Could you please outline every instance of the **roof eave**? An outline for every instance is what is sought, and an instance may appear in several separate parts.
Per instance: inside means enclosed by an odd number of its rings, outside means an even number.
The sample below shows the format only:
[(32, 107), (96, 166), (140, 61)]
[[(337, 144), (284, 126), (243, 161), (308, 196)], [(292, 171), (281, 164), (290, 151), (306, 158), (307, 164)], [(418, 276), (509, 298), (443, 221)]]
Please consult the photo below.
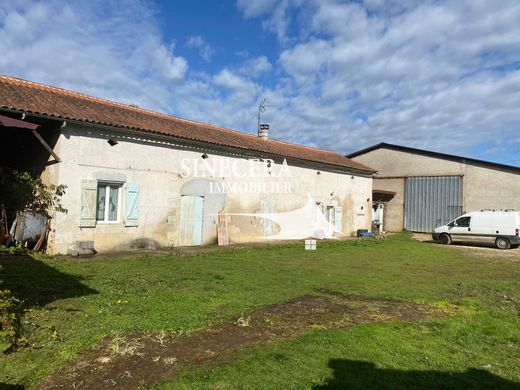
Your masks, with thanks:
[[(378, 172), (370, 167), (363, 168), (359, 167), (351, 167), (344, 165), (337, 165), (311, 159), (305, 159), (292, 157), (285, 155), (269, 153), (264, 151), (252, 148), (245, 148), (235, 147), (223, 144), (202, 141), (192, 138), (177, 136), (163, 132), (128, 126), (123, 126), (73, 118), (65, 116), (59, 116), (47, 114), (3, 106), (2, 109), (12, 112), (22, 113), (39, 117), (63, 120), (72, 123), (83, 125), (93, 126), (126, 131), (158, 136), (166, 138), (175, 142), (188, 142), (194, 145), (201, 146), (205, 146), (209, 145), (224, 149), (228, 149), (240, 151), (243, 153), (252, 152), (259, 153), (267, 157), (285, 158), (292, 161), (301, 161), (309, 164), (317, 164), (316, 169), (323, 169), (327, 167), (336, 171), (340, 170), (346, 173), (367, 176), (373, 176)], [(362, 164), (356, 162), (356, 165), (365, 166)]]

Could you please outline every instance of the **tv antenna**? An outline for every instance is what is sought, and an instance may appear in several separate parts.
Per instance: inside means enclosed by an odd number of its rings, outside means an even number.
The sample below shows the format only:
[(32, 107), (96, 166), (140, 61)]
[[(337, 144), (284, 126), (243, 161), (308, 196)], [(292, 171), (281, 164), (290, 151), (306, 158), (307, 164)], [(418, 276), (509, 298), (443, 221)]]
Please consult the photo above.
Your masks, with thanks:
[(261, 114), (266, 112), (266, 107), (269, 107), (265, 105), (266, 99), (264, 98), (262, 98), (259, 104), (258, 111), (258, 115), (257, 130), (259, 133), (260, 129)]

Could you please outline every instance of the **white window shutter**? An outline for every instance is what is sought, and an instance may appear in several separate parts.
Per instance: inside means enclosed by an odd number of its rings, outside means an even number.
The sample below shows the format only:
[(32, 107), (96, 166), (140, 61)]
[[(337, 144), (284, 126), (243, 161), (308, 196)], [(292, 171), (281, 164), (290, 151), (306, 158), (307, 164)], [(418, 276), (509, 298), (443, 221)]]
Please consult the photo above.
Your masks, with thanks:
[(334, 208), (335, 216), (335, 230), (338, 232), (342, 232), (342, 207), (337, 206), (337, 207)]
[[(274, 222), (270, 219), (265, 218), (261, 218), (260, 223), (262, 227), (264, 237), (268, 237), (274, 235)], [(267, 214), (275, 212), (275, 200), (271, 198), (261, 199), (261, 205), (260, 210), (262, 214)]]
[(97, 181), (95, 180), (85, 179), (87, 180), (82, 180), (81, 197), (80, 227), (96, 227), (96, 214), (97, 192)]
[(139, 210), (139, 184), (133, 183), (128, 183), (126, 189), (125, 212), (125, 226), (138, 226)]

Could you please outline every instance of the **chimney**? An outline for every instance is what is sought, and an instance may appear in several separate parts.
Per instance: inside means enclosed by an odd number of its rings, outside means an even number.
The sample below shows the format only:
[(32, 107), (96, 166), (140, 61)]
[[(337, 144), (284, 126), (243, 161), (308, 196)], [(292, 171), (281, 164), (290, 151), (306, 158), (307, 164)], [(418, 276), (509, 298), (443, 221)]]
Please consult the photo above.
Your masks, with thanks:
[(267, 140), (268, 138), (269, 129), (269, 125), (267, 124), (261, 124), (259, 125), (258, 136), (262, 139)]

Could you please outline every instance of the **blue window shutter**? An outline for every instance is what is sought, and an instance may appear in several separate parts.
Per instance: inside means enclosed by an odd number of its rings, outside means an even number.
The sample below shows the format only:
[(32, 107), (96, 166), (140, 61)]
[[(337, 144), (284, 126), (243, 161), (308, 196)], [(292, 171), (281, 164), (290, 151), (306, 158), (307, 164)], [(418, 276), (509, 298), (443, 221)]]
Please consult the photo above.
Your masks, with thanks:
[(80, 227), (96, 227), (96, 216), (97, 194), (97, 180), (82, 180), (81, 196)]
[(125, 212), (125, 226), (138, 226), (139, 208), (139, 184), (133, 183), (128, 183), (126, 191), (126, 198), (125, 205), (126, 203)]

